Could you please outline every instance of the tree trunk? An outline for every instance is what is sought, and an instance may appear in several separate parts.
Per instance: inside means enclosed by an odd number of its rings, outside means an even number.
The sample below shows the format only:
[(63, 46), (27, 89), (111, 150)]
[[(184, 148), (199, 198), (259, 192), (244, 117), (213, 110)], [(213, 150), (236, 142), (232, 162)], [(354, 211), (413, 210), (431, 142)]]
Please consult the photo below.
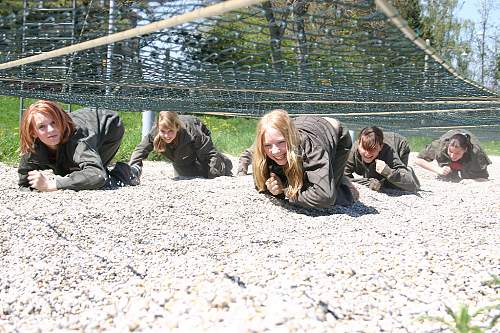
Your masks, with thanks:
[(284, 24), (280, 26), (276, 21), (273, 10), (271, 2), (267, 1), (262, 4), (268, 24), (270, 33), (270, 39), (271, 57), (273, 69), (277, 72), (281, 72), (283, 68), (282, 60), (281, 49), (282, 36), (286, 26), (286, 19)]

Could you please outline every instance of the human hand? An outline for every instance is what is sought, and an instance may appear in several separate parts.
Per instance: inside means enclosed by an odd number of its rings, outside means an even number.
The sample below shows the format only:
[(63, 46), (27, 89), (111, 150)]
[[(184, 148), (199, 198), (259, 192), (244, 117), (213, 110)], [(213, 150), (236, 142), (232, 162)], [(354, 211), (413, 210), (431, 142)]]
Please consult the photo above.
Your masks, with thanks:
[(240, 164), (238, 168), (237, 176), (244, 176), (248, 174), (248, 165)]
[(382, 183), (378, 180), (374, 178), (369, 180), (369, 187), (371, 190), (378, 191), (380, 190)]
[(284, 192), (283, 184), (282, 183), (280, 179), (273, 173), (271, 173), (270, 178), (267, 179), (265, 183), (267, 188), (270, 193), (276, 196)]
[(387, 165), (383, 160), (375, 159), (376, 164), (375, 168), (377, 173), (381, 174), (384, 169)]
[(55, 180), (50, 180), (41, 172), (37, 170), (33, 170), (28, 172), (28, 180), (31, 187), (40, 191), (44, 192), (48, 192), (57, 190), (56, 184)]
[(442, 167), (439, 173), (439, 174), (443, 176), (447, 176), (451, 171), (451, 168), (449, 166), (445, 166), (443, 167)]

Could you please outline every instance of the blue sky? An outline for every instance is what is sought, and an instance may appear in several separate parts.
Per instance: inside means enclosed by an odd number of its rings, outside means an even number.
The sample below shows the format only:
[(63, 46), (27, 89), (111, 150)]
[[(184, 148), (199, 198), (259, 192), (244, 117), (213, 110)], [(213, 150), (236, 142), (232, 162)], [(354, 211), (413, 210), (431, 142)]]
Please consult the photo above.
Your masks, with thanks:
[[(460, 17), (469, 19), (473, 21), (477, 24), (479, 22), (480, 18), (479, 10), (480, 6), (480, 0), (463, 0), (464, 4), (462, 8), (458, 13)], [(491, 23), (500, 29), (500, 0), (492, 0), (493, 5), (493, 9), (490, 13), (489, 19)], [(489, 33), (494, 34), (494, 30)]]

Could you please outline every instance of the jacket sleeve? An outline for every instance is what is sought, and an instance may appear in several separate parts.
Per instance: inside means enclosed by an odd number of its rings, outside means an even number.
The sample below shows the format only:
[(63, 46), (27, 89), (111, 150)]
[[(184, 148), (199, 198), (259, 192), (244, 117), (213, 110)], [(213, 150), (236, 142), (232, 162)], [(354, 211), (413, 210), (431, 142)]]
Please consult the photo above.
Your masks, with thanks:
[(253, 145), (252, 147), (245, 149), (245, 151), (241, 154), (239, 158), (238, 171), (238, 175), (246, 175), (248, 172), (248, 168), (250, 164), (251, 166), (252, 160), (252, 155)]
[(337, 197), (335, 179), (334, 181), (333, 172), (330, 172), (330, 165), (328, 153), (324, 149), (320, 148), (312, 149), (309, 143), (309, 147), (305, 149), (305, 154), (307, 160), (304, 160), (304, 184), (302, 188), (299, 192), (297, 198), (289, 198), (289, 202), (304, 207), (308, 207), (325, 208), (334, 205)]
[(31, 188), (27, 177), (28, 177), (28, 172), (34, 170), (40, 170), (41, 166), (35, 162), (34, 162), (29, 158), (28, 154), (23, 154), (25, 155), (21, 156), (18, 168), (19, 182), (18, 180), (19, 189), (22, 190), (29, 190), (33, 189)]
[(394, 154), (392, 163), (387, 163), (381, 174), (385, 179), (387, 181), (393, 185), (403, 190), (411, 192), (417, 192), (420, 188), (420, 184), (415, 174), (411, 168), (404, 165), (402, 161)]
[(194, 147), (195, 153), (200, 164), (204, 165), (208, 165), (208, 178), (213, 178), (221, 175), (221, 171), (219, 165), (217, 157), (217, 152), (210, 136), (210, 132), (201, 121), (194, 132)]
[(156, 126), (155, 125), (151, 131), (148, 134), (144, 136), (142, 140), (135, 148), (131, 156), (129, 163), (131, 165), (138, 165), (142, 168), (143, 164), (143, 160), (147, 158), (152, 151), (154, 147), (153, 145), (154, 139), (156, 135)]
[(349, 153), (348, 159), (347, 159), (344, 171), (344, 175), (350, 178), (353, 178), (353, 173), (355, 173), (355, 154), (357, 150), (357, 144), (354, 144)]
[(63, 177), (56, 177), (56, 185), (57, 189), (84, 190), (89, 190), (98, 189), (104, 186), (108, 177), (106, 168), (103, 165), (100, 156), (96, 150), (85, 141), (79, 141), (76, 145), (73, 156), (74, 163), (79, 166), (80, 170), (71, 172), (71, 173)]

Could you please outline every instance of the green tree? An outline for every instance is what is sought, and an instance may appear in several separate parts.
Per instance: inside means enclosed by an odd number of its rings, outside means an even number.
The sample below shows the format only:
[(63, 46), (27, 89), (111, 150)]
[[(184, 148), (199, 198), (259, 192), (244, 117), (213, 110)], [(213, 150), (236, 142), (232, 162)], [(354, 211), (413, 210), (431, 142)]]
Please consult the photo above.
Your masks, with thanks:
[(459, 0), (428, 0), (423, 3), (422, 35), (420, 36), (424, 39), (429, 39), (431, 45), (445, 61), (456, 66), (459, 64), (463, 69), (468, 63), (468, 53), (471, 49), (470, 39), (463, 39), (464, 32), (471, 27), (472, 22), (468, 20), (462, 20), (455, 13), (463, 3)]
[(397, 8), (400, 14), (407, 22), (410, 28), (412, 28), (419, 37), (422, 33), (422, 18), (421, 14), (422, 10), (419, 0), (392, 0), (392, 4)]
[(0, 17), (4, 18), (5, 17), (16, 13), (23, 9), (23, 1), (15, 0), (2, 0), (2, 4), (0, 7)]

